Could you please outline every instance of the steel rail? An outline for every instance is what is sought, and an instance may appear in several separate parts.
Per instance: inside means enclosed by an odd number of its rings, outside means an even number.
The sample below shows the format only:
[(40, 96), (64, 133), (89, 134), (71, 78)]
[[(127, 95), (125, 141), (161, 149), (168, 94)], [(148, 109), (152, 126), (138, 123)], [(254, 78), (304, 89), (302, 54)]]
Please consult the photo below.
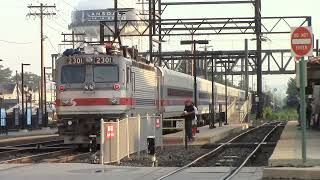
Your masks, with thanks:
[(21, 163), (33, 163), (31, 162), (47, 158), (48, 157), (54, 157), (62, 155), (68, 153), (70, 153), (74, 150), (70, 149), (65, 149), (67, 150), (60, 150), (52, 152), (44, 153), (33, 155), (21, 157), (13, 159), (2, 161), (1, 160), (0, 164), (4, 164)]
[(206, 157), (211, 154), (226, 146), (228, 144), (242, 136), (243, 136), (255, 130), (270, 124), (273, 122), (270, 123), (265, 123), (257, 127), (251, 129), (238, 135), (227, 142), (223, 144), (209, 152), (199, 157), (193, 161), (186, 165), (177, 169), (162, 176), (156, 179), (157, 180), (161, 180), (179, 172), (189, 167), (205, 157)]
[(14, 145), (12, 146), (8, 146), (0, 147), (1, 148), (12, 148), (23, 147), (38, 146), (50, 146), (63, 144), (64, 140), (60, 139), (58, 140), (53, 140), (49, 141), (51, 140), (45, 141), (35, 142), (23, 144)]
[(60, 158), (47, 161), (45, 162), (50, 163), (67, 163), (73, 161), (77, 159), (82, 159), (88, 157), (93, 153), (90, 152), (84, 152), (86, 153), (82, 153), (73, 155), (67, 155), (63, 157)]
[(242, 164), (235, 169), (231, 171), (226, 175), (223, 177), (219, 179), (221, 180), (229, 180), (233, 178), (243, 167), (248, 161), (260, 148), (265, 142), (265, 141), (274, 130), (279, 127), (279, 124), (281, 124), (280, 122), (278, 125), (274, 126), (274, 128), (269, 131), (269, 132), (264, 138), (257, 146), (247, 157), (242, 163)]

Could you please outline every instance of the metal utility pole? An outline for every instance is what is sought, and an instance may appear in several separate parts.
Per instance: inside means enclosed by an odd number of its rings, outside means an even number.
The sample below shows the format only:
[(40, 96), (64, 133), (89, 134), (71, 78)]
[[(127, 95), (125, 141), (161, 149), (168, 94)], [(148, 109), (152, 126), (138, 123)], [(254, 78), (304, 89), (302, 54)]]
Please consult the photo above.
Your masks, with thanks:
[(214, 58), (212, 58), (211, 61), (212, 66), (211, 69), (212, 82), (211, 85), (212, 85), (211, 90), (212, 94), (211, 95), (211, 100), (212, 108), (211, 106), (212, 117), (212, 121), (209, 127), (210, 129), (215, 128), (215, 102), (214, 87), (215, 81), (214, 66)]
[(15, 76), (16, 84), (17, 98), (17, 102), (19, 105), (19, 99), (20, 101), (19, 94), (19, 89), (18, 85), (19, 87), (18, 76), (18, 72), (16, 69), (16, 78)]
[(197, 67), (196, 52), (196, 45), (197, 44), (193, 43), (193, 56), (194, 54), (193, 61), (193, 68), (194, 84), (194, 103), (195, 107), (199, 107), (196, 105), (198, 105), (197, 100)]
[(72, 48), (75, 49), (75, 37), (74, 30), (72, 30)]
[(256, 46), (256, 60), (257, 80), (257, 95), (258, 93), (257, 113), (256, 115), (257, 119), (263, 118), (262, 117), (263, 102), (262, 95), (262, 57), (261, 53), (262, 49), (261, 38), (262, 35), (261, 30), (261, 24), (262, 26), (261, 19), (261, 0), (255, 0), (255, 27), (256, 41), (257, 39)]
[[(225, 64), (225, 121), (224, 125), (228, 125), (228, 111), (227, 113), (228, 109), (228, 91), (227, 87), (228, 89), (227, 85), (228, 87), (227, 80), (227, 62), (226, 60), (224, 66)], [(229, 66), (229, 63), (228, 64)]]
[(319, 39), (317, 39), (316, 42), (316, 56), (319, 56)]
[(26, 64), (22, 63), (21, 66), (21, 105), (22, 115), (22, 119), (21, 123), (23, 130), (25, 127), (25, 123), (24, 108), (24, 66), (28, 66), (31, 64)]
[(248, 67), (248, 39), (245, 39), (245, 99), (248, 100), (249, 82)]
[(117, 38), (118, 40), (118, 42), (120, 46), (122, 45), (120, 35), (118, 24), (118, 0), (114, 0), (114, 35), (113, 44), (116, 40)]
[(41, 113), (43, 113), (42, 108), (43, 110), (43, 94), (44, 74), (43, 70), (44, 66), (44, 60), (43, 51), (44, 53), (43, 47), (44, 49), (43, 43), (44, 39), (43, 26), (43, 19), (45, 18), (43, 17), (56, 15), (56, 13), (50, 12), (48, 11), (50, 10), (57, 7), (54, 5), (45, 5), (42, 3), (39, 4), (41, 5), (35, 5), (37, 6), (31, 5), (30, 5), (27, 7), (31, 10), (38, 10), (35, 12), (31, 12), (27, 14), (27, 16), (35, 16), (40, 17), (40, 41), (41, 51), (40, 55), (41, 59), (41, 72), (40, 91), (40, 97), (39, 108), (41, 111)]
[[(73, 31), (70, 33), (61, 33), (62, 37), (63, 35), (63, 39), (62, 43), (65, 43), (61, 45), (71, 45), (74, 50), (76, 47), (76, 43), (83, 43), (86, 41), (82, 40), (77, 39), (76, 41), (76, 37), (82, 36), (82, 37), (86, 34), (84, 33), (76, 33)], [(70, 38), (71, 35), (71, 40)]]
[(149, 50), (150, 58), (150, 62), (153, 63), (152, 60), (153, 62), (153, 38), (152, 40), (153, 36), (153, 21), (152, 17), (153, 18), (152, 14), (153, 8), (153, 2), (154, 4), (153, 0), (149, 0), (148, 9), (148, 20), (149, 26), (148, 24), (149, 32)]

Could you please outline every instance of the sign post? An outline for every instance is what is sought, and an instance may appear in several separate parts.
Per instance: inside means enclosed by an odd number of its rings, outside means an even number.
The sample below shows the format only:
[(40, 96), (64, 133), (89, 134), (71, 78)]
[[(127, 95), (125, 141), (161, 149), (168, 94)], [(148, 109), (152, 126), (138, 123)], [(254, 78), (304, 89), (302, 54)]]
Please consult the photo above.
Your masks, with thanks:
[(310, 27), (296, 27), (291, 29), (291, 48), (292, 56), (296, 57), (297, 58), (295, 59), (299, 61), (299, 70), (300, 92), (300, 122), (302, 130), (302, 156), (303, 162), (306, 162), (306, 111), (305, 90), (306, 85), (305, 78), (306, 74), (305, 69), (305, 65), (304, 56), (312, 56), (313, 46), (313, 41), (312, 28)]

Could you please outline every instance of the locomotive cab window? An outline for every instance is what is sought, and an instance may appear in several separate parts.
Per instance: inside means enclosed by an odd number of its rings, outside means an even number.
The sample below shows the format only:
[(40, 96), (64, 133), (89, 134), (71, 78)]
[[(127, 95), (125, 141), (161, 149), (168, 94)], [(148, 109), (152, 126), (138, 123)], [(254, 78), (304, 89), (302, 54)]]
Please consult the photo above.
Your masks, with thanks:
[(61, 83), (67, 84), (70, 83), (83, 83), (85, 81), (86, 69), (85, 65), (67, 65), (62, 67), (61, 76)]
[(93, 67), (93, 76), (94, 82), (101, 83), (111, 83), (118, 82), (119, 80), (119, 69), (117, 66), (113, 65), (96, 65), (94, 66)]

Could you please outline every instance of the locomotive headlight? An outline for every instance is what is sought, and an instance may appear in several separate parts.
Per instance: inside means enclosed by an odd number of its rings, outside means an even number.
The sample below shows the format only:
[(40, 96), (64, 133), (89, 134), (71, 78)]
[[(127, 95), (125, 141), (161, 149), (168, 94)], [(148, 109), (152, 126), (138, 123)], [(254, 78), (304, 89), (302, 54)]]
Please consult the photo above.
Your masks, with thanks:
[(71, 106), (73, 104), (72, 99), (62, 99), (61, 104), (65, 106)]
[(112, 105), (116, 105), (119, 104), (119, 99), (114, 97), (114, 99), (113, 97), (111, 101)]
[(70, 127), (73, 123), (70, 119), (67, 123)]
[(87, 84), (84, 85), (85, 90), (89, 90), (89, 85)]
[(92, 91), (94, 90), (95, 86), (94, 84), (89, 84), (88, 87), (89, 90)]
[(85, 90), (89, 91), (93, 91), (95, 89), (95, 85), (92, 83), (86, 83), (84, 86)]

